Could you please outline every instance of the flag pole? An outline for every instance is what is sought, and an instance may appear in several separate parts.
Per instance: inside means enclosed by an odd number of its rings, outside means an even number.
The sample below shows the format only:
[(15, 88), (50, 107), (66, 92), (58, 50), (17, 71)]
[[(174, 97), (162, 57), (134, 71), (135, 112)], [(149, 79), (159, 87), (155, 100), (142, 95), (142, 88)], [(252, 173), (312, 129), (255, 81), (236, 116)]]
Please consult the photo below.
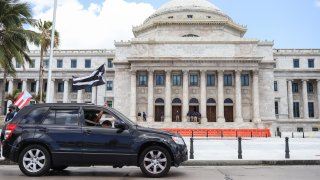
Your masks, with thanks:
[(97, 105), (97, 96), (98, 86), (95, 86), (95, 105)]
[(50, 103), (54, 100), (52, 98), (53, 96), (54, 90), (53, 88), (51, 93), (51, 91), (52, 69), (53, 54), (54, 42), (54, 40), (55, 24), (56, 18), (57, 0), (54, 0), (53, 20), (52, 23), (51, 41), (50, 50), (50, 55), (48, 71), (47, 93), (46, 98), (46, 103)]

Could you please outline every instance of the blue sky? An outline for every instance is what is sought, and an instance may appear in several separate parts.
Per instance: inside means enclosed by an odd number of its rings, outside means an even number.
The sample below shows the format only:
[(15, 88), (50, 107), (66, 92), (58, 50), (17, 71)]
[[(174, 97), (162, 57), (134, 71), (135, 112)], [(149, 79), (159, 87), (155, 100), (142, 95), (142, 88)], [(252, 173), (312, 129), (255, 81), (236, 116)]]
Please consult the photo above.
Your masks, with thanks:
[[(57, 27), (62, 37), (62, 43), (61, 48), (113, 48), (113, 41), (128, 40), (132, 38), (132, 26), (140, 25), (143, 21), (157, 9), (170, 0), (58, 0), (58, 6)], [(246, 25), (248, 30), (244, 37), (251, 38), (256, 38), (260, 40), (274, 40), (274, 48), (320, 48), (320, 0), (208, 0), (229, 16), (236, 22), (242, 25)], [(24, 0), (30, 2), (33, 6), (36, 18), (52, 20), (52, 0)]]

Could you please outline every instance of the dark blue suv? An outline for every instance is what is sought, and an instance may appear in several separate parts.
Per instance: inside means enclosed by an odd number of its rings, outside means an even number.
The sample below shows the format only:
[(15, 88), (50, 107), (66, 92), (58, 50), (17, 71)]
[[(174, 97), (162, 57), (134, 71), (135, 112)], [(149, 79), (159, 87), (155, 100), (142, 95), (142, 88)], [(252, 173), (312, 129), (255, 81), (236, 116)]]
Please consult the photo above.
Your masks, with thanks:
[(164, 176), (168, 173), (171, 166), (178, 166), (184, 161), (188, 160), (187, 149), (184, 141), (180, 135), (160, 130), (142, 127), (135, 124), (119, 112), (112, 108), (86, 104), (39, 104), (26, 106), (14, 117), (15, 118), (2, 129), (1, 140), (3, 147), (3, 156), (11, 160), (18, 163), (21, 171), (28, 176), (42, 176), (50, 170), (62, 170), (70, 166), (110, 165), (114, 167), (133, 166), (138, 166), (145, 175), (151, 177), (160, 177)]

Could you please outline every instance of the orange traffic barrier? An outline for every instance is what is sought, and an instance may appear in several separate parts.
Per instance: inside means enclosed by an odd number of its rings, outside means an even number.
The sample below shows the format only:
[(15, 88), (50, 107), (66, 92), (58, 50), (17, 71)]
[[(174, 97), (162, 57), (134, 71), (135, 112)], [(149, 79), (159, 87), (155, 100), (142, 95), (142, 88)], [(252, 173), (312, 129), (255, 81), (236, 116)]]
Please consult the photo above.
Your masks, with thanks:
[(169, 131), (171, 132), (180, 134), (181, 136), (185, 136), (204, 137), (271, 137), (271, 134), (269, 129), (203, 129), (177, 128), (163, 128), (163, 130)]

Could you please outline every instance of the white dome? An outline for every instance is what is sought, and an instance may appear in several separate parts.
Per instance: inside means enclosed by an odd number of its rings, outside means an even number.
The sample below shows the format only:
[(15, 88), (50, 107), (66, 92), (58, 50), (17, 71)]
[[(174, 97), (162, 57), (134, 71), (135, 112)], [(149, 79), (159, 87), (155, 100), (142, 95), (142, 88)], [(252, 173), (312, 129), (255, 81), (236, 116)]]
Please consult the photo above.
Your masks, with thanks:
[(160, 7), (154, 14), (161, 14), (165, 12), (175, 11), (180, 10), (188, 9), (189, 10), (195, 10), (214, 11), (220, 11), (220, 9), (208, 1), (206, 0), (172, 0), (168, 2)]

